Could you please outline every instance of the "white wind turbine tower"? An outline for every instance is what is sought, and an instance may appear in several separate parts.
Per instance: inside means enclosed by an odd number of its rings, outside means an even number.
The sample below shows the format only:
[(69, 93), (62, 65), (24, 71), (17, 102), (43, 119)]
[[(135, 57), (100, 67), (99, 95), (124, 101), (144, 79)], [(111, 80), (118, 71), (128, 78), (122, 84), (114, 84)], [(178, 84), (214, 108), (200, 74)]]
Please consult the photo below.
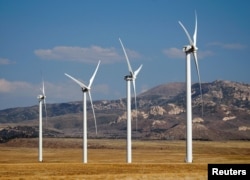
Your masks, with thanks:
[[(142, 67), (142, 65), (135, 71), (132, 70), (128, 57), (122, 42), (120, 38), (119, 39), (119, 40), (126, 58), (128, 66), (128, 68), (130, 75), (126, 75), (124, 79), (127, 81), (127, 163), (131, 163), (132, 161), (132, 153), (131, 132), (131, 93), (130, 83), (132, 80), (133, 84), (134, 93), (135, 103), (136, 113), (137, 113), (137, 106), (136, 97), (136, 93), (135, 80), (138, 74)], [(137, 121), (137, 118), (138, 117), (136, 117), (136, 121)], [(136, 124), (138, 123), (136, 122)]]
[[(201, 83), (199, 69), (198, 65), (197, 52), (198, 49), (196, 45), (197, 35), (197, 16), (195, 11), (195, 28), (193, 36), (193, 41), (191, 38), (188, 32), (182, 23), (179, 20), (179, 23), (185, 32), (188, 38), (190, 44), (185, 46), (183, 49), (183, 50), (186, 54), (186, 105), (187, 121), (186, 148), (186, 162), (188, 163), (192, 163), (192, 116), (192, 106), (191, 83), (191, 54), (193, 54), (197, 72), (199, 80), (200, 90), (201, 95), (201, 99), (202, 101), (202, 96)], [(203, 104), (202, 106), (202, 117), (203, 115)]]
[(74, 81), (81, 87), (83, 94), (83, 163), (87, 163), (87, 117), (86, 96), (86, 92), (88, 92), (89, 97), (93, 113), (95, 125), (96, 133), (97, 135), (97, 129), (95, 113), (94, 108), (90, 91), (91, 90), (91, 86), (92, 84), (98, 69), (100, 64), (100, 60), (92, 76), (89, 81), (89, 85), (87, 87), (85, 84), (71, 76), (65, 73), (66, 77), (67, 76)]
[(42, 162), (43, 160), (43, 153), (42, 149), (43, 147), (42, 140), (43, 136), (42, 129), (43, 131), (42, 120), (42, 102), (43, 102), (45, 106), (46, 119), (47, 121), (47, 115), (46, 104), (46, 100), (45, 102), (46, 97), (45, 93), (44, 80), (42, 83), (42, 88), (41, 90), (42, 94), (37, 96), (39, 103), (39, 150), (38, 148), (39, 153), (38, 158), (39, 162)]

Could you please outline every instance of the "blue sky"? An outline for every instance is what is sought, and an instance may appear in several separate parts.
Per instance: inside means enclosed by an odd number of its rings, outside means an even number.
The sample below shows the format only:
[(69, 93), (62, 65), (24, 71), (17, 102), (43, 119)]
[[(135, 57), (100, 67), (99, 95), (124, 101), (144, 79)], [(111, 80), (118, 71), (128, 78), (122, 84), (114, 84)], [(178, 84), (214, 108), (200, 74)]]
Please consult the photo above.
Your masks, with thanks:
[[(182, 47), (188, 44), (188, 40), (178, 21), (182, 22), (192, 36), (194, 31), (195, 19), (195, 11), (197, 12), (198, 22), (198, 31), (197, 40), (199, 65), (202, 82), (211, 82), (215, 80), (226, 80), (250, 83), (249, 70), (250, 64), (249, 60), (250, 54), (250, 2), (234, 0), (191, 0), (187, 1), (181, 0), (72, 0), (0, 0), (0, 109), (34, 105), (38, 104), (37, 96), (40, 92), (42, 77), (44, 77), (47, 103), (53, 103), (75, 101), (83, 99), (79, 86), (65, 76), (65, 72), (81, 80), (87, 84), (99, 59), (101, 63), (92, 87), (92, 98), (96, 100), (117, 99), (126, 97), (126, 83), (123, 77), (128, 74), (127, 64), (120, 44), (118, 39), (121, 38), (128, 54), (132, 68), (136, 69), (143, 63), (143, 67), (135, 80), (138, 94), (160, 84), (172, 82), (185, 82), (185, 55), (182, 51)], [(193, 61), (192, 64), (192, 83), (198, 82), (198, 80)]]

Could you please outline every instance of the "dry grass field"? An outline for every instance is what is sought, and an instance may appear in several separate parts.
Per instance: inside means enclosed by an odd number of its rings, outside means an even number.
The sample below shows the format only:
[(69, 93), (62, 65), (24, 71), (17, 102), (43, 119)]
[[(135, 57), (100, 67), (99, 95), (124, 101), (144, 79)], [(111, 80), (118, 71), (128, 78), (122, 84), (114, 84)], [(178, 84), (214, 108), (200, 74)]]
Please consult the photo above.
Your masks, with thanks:
[(225, 142), (193, 141), (193, 163), (187, 165), (184, 161), (185, 157), (185, 141), (145, 141), (133, 140), (133, 164), (126, 164), (126, 140), (115, 140), (93, 139), (88, 141), (88, 164), (82, 164), (82, 139), (52, 138), (50, 139), (44, 138), (43, 159), (45, 160), (41, 163), (38, 162), (38, 139), (16, 139), (4, 144), (0, 144), (0, 179), (92, 179), (104, 179), (108, 180), (115, 179), (148, 179), (152, 180), (171, 179), (207, 179), (207, 163), (250, 163), (250, 141), (229, 141)]

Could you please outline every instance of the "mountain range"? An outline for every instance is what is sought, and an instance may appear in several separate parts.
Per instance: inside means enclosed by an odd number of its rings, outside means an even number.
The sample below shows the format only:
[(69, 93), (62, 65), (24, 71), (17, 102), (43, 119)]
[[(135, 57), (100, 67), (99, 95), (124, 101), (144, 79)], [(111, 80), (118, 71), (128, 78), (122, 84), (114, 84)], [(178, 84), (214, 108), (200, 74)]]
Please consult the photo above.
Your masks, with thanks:
[[(201, 97), (198, 83), (192, 84), (193, 140), (206, 140), (210, 141), (225, 140), (250, 140), (250, 84), (228, 81), (217, 80), (209, 83), (202, 83), (202, 95)], [(137, 114), (136, 112), (133, 97), (131, 102), (132, 106), (132, 138), (137, 139), (143, 139), (182, 140), (186, 139), (186, 87), (185, 83), (176, 82), (174, 83), (162, 84), (138, 95), (137, 100)], [(126, 138), (126, 98), (117, 100), (98, 100), (93, 102), (96, 114), (98, 132), (96, 135), (92, 111), (89, 102), (87, 111), (88, 121), (88, 138)], [(43, 128), (45, 137), (82, 137), (82, 101), (52, 104), (47, 104), (47, 119), (43, 116)], [(29, 107), (21, 107), (6, 109), (0, 111), (0, 142), (5, 142), (12, 138), (25, 137), (38, 137), (38, 118), (39, 112), (38, 105)]]

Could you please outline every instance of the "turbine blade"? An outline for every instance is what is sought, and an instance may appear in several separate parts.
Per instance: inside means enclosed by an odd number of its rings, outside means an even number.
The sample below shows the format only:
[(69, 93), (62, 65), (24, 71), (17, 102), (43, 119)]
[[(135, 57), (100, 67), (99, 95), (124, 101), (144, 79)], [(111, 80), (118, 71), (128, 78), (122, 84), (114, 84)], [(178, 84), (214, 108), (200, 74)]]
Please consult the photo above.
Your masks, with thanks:
[(143, 65), (139, 65), (141, 66), (134, 72), (134, 77), (136, 78), (141, 69)]
[(136, 133), (137, 131), (137, 124), (138, 118), (137, 115), (138, 117), (137, 105), (136, 90), (135, 81), (136, 77), (140, 71), (142, 67), (142, 65), (140, 65), (140, 66), (134, 73), (133, 85), (134, 91), (135, 104), (136, 114)]
[(42, 88), (40, 88), (40, 90), (43, 96), (44, 94), (44, 82), (42, 77)]
[(97, 135), (97, 129), (96, 118), (93, 104), (91, 94), (89, 90), (88, 93), (90, 100), (91, 105), (93, 113), (95, 125), (96, 133)]
[(46, 125), (45, 126), (47, 130), (47, 110), (45, 96), (44, 99), (43, 102), (44, 100), (44, 105), (46, 118)]
[(197, 15), (195, 10), (195, 29), (193, 37), (193, 42), (195, 47), (196, 47), (197, 37)]
[(84, 84), (78, 80), (71, 76), (65, 73), (66, 77), (67, 76), (74, 81), (79, 85), (80, 85), (81, 88), (87, 88), (88, 90), (88, 87)]
[(44, 92), (44, 82), (42, 70), (41, 72), (40, 70), (42, 82), (42, 88), (40, 88), (42, 95), (46, 94)]
[(137, 133), (137, 129), (138, 125), (137, 126), (138, 120), (138, 115), (137, 106), (136, 91), (135, 84), (135, 80), (141, 69), (143, 65), (140, 65), (140, 66), (134, 73), (133, 85), (134, 89), (134, 94), (135, 102), (136, 116), (136, 131)]
[(199, 81), (199, 85), (201, 97), (202, 109), (202, 118), (203, 116), (203, 98), (202, 94), (201, 81), (199, 69), (197, 55), (195, 51), (193, 54), (195, 62), (197, 72)]
[(95, 70), (89, 82), (89, 84), (88, 88), (90, 89), (90, 88), (92, 84), (98, 69), (100, 64), (100, 59)]
[(188, 32), (182, 23), (179, 21), (179, 23), (185, 32), (189, 40), (190, 45), (194, 45), (194, 44)]
[(136, 117), (136, 132), (137, 130), (137, 105), (136, 94), (136, 90), (135, 79), (133, 79), (132, 82), (133, 82), (134, 96), (135, 103)]
[(43, 80), (43, 83), (42, 92), (45, 97), (45, 91), (44, 82)]
[(125, 55), (128, 66), (129, 71), (133, 77), (134, 74), (131, 66), (126, 52), (122, 42), (120, 38), (119, 39), (120, 43), (122, 47), (123, 51)]
[(41, 93), (43, 94), (43, 90), (44, 89), (40, 88)]
[(45, 126), (47, 130), (47, 111), (46, 106), (46, 102), (45, 98), (46, 100), (45, 88), (44, 81), (42, 77), (42, 89), (41, 89), (43, 97), (44, 108), (45, 108), (46, 121)]

